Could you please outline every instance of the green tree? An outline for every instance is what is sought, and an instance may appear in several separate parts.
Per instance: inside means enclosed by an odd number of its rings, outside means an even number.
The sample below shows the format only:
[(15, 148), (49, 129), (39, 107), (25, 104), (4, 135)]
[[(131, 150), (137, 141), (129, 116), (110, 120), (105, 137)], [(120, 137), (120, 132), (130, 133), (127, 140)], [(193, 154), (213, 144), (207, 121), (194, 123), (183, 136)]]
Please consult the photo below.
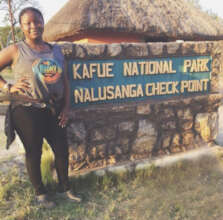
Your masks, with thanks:
[[(7, 26), (1, 27), (0, 28), (0, 50), (2, 49), (11, 43), (12, 43), (11, 40), (11, 28), (8, 24)], [(22, 39), (23, 37), (23, 35), (21, 30), (17, 25), (15, 28), (15, 40), (18, 41)]]
[[(15, 27), (18, 22), (17, 16), (18, 18), (18, 13), (21, 9), (23, 7), (29, 6), (33, 6), (38, 7), (39, 4), (37, 0), (0, 0), (0, 11), (1, 11), (5, 14), (3, 22), (7, 24), (5, 25), (10, 25), (11, 29), (8, 36), (10, 38), (11, 36), (12, 41), (15, 43), (17, 37), (16, 34)], [(0, 32), (0, 38), (4, 38), (3, 37)], [(1, 47), (5, 45), (1, 43)], [(9, 40), (8, 42), (10, 42)]]
[(34, 6), (38, 8), (39, 6), (38, 0), (4, 0), (0, 0), (0, 11), (2, 11), (5, 15), (3, 21), (4, 22), (7, 24), (9, 24), (10, 19), (9, 2), (11, 3), (11, 11), (13, 15), (13, 22), (15, 26), (18, 22), (18, 20), (16, 16), (18, 16), (18, 12), (24, 7), (29, 6)]

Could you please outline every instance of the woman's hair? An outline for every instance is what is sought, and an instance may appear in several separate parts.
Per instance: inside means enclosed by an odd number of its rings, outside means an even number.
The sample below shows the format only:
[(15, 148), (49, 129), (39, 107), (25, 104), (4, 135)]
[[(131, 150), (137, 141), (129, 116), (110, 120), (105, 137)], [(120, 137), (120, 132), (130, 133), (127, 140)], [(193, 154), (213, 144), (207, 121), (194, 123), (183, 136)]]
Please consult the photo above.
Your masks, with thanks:
[(43, 16), (40, 10), (36, 8), (32, 7), (27, 7), (23, 9), (22, 9), (20, 13), (19, 14), (19, 22), (21, 25), (21, 18), (26, 12), (30, 11), (35, 12), (40, 15), (40, 18), (41, 16), (43, 20), (44, 20)]

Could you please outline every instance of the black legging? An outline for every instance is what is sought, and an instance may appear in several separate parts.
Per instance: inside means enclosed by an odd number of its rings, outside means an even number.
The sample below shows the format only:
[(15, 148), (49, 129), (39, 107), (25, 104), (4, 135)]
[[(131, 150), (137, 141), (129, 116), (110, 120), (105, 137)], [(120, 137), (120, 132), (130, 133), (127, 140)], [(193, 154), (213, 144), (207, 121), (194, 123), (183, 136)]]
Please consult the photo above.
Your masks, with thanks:
[(37, 195), (46, 193), (45, 187), (42, 182), (41, 174), (40, 165), (42, 150), (43, 138), (45, 138), (51, 147), (54, 153), (55, 157), (55, 164), (59, 183), (61, 191), (65, 191), (69, 189), (68, 172), (68, 145), (66, 135), (66, 129), (58, 126), (58, 114), (54, 115), (52, 113), (48, 108), (42, 108), (32, 107), (18, 106), (13, 109), (12, 113), (12, 117), (15, 129), (19, 136), (24, 146), (26, 154), (26, 164), (27, 170), (30, 180), (34, 187)]

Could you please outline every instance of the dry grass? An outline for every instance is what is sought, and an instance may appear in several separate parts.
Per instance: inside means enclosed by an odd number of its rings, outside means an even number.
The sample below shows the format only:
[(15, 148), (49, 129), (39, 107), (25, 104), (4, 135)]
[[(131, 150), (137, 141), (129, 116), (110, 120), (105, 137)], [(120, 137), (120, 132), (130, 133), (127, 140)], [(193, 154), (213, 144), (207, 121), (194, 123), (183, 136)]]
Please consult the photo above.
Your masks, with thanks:
[[(54, 198), (58, 206), (51, 210), (44, 210), (34, 204), (34, 194), (29, 181), (25, 179), (21, 179), (15, 171), (8, 175), (0, 177), (0, 213), (1, 219), (31, 219), (76, 220), (140, 220), (204, 220), (219, 220), (223, 219), (223, 211), (222, 207), (223, 201), (223, 158), (223, 154), (221, 150), (216, 156), (203, 156), (196, 160), (183, 160), (171, 165), (164, 167), (158, 167), (152, 166), (148, 169), (134, 173), (128, 173), (123, 176), (112, 175), (112, 174), (102, 177), (97, 177), (93, 175), (72, 178), (72, 186), (83, 196), (83, 202), (80, 204), (75, 204)], [(50, 192), (54, 193), (52, 187)]]

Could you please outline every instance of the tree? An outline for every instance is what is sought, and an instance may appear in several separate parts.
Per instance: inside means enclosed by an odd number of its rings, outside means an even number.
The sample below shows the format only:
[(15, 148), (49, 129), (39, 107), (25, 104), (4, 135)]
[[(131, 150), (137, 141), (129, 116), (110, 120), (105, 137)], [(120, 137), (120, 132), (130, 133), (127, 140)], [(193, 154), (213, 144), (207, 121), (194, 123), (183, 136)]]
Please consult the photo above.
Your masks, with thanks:
[[(12, 39), (11, 34), (11, 27), (9, 26), (3, 26), (5, 27), (0, 27), (0, 50), (2, 49), (11, 43), (12, 43), (11, 40)], [(23, 37), (22, 31), (21, 31), (20, 27), (16, 26), (15, 27), (15, 33), (16, 41), (18, 41), (22, 39)]]
[(35, 7), (38, 7), (39, 4), (37, 0), (0, 0), (0, 11), (3, 11), (5, 14), (4, 21), (6, 24), (10, 24), (11, 28), (11, 32), (10, 32), (12, 39), (12, 40), (15, 44), (16, 39), (15, 26), (18, 22), (18, 19), (15, 18), (18, 17), (18, 13), (21, 9), (22, 7), (31, 6), (35, 5)]

